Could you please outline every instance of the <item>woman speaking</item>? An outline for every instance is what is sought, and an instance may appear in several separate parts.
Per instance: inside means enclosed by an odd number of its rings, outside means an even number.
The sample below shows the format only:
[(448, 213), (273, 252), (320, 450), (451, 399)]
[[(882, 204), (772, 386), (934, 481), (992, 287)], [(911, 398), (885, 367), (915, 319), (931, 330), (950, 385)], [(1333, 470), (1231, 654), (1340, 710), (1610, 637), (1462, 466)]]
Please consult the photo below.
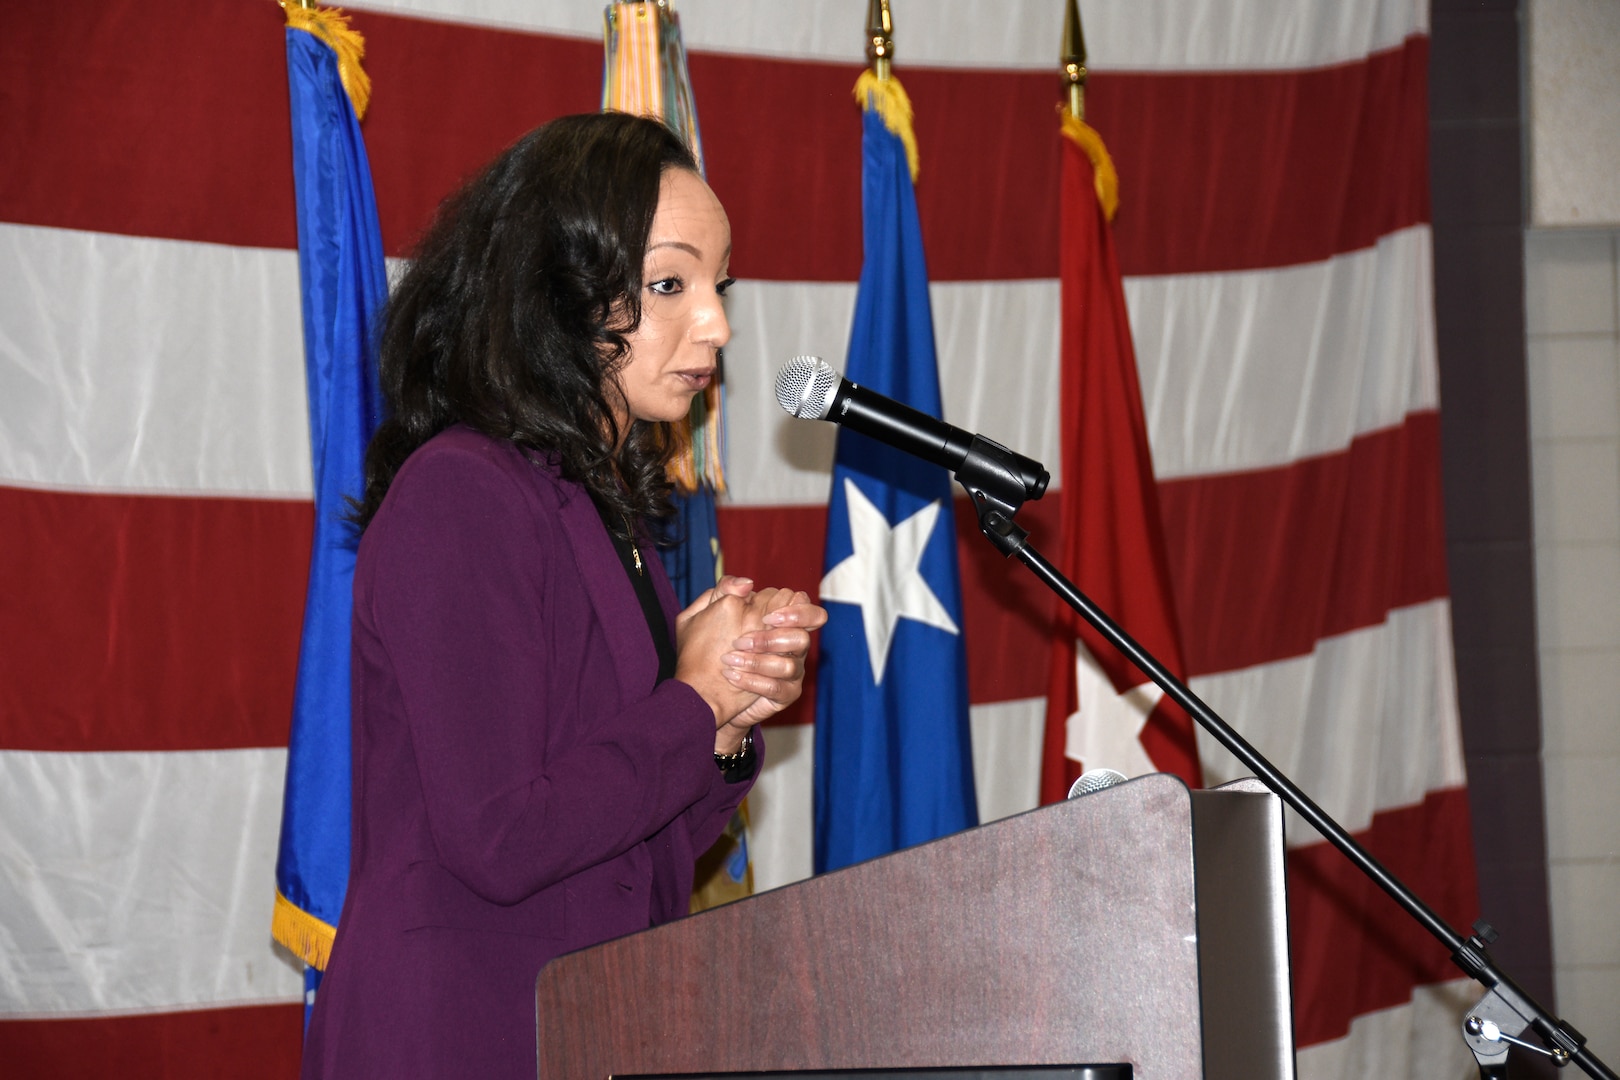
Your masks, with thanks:
[(536, 1060), (533, 985), (549, 958), (677, 917), (687, 910), (695, 858), (716, 839), (755, 778), (765, 750), (755, 725), (799, 697), (809, 636), (826, 615), (803, 594), (728, 577), (681, 613), (649, 539), (648, 523), (668, 514), (671, 428), (713, 378), (730, 330), (720, 301), (729, 282), (730, 229), (724, 212), (679, 139), (658, 122), (612, 113), (557, 119), (524, 137), (442, 207), (387, 307), (380, 370), (389, 413), (368, 450), (354, 599), (352, 656), (354, 785), (351, 873), (331, 960), (314, 1009), (303, 1061), (304, 1078), (532, 1078)]

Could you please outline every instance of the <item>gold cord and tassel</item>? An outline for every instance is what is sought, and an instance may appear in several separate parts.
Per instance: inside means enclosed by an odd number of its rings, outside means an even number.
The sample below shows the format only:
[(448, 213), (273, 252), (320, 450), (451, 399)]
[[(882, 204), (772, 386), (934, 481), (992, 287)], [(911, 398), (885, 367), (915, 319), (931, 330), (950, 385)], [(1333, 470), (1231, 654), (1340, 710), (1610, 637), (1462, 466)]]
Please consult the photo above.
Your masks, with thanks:
[(1067, 100), (1057, 108), (1062, 117), (1062, 133), (1080, 147), (1092, 164), (1094, 173), (1094, 188), (1107, 222), (1113, 222), (1119, 201), (1119, 184), (1117, 172), (1100, 134), (1084, 122), (1085, 90), (1089, 74), (1086, 66), (1087, 54), (1077, 0), (1067, 0), (1060, 52), (1062, 80)]
[(352, 103), (357, 119), (363, 119), (371, 97), (371, 83), (362, 66), (365, 50), (364, 37), (349, 25), (349, 17), (339, 8), (324, 8), (316, 6), (305, 6), (292, 0), (279, 0), (287, 16), (287, 26), (314, 34), (332, 47), (337, 56), (340, 80)]
[(1094, 188), (1107, 220), (1111, 222), (1117, 212), (1119, 201), (1119, 179), (1114, 165), (1101, 137), (1094, 129), (1065, 109), (1062, 109), (1062, 134), (1077, 143), (1091, 162), (1094, 172)]
[(876, 111), (888, 129), (900, 139), (904, 147), (912, 180), (916, 181), (919, 174), (919, 153), (913, 127), (913, 107), (898, 78), (892, 75), (880, 76), (869, 69), (861, 72), (854, 89), (855, 100), (867, 111)]

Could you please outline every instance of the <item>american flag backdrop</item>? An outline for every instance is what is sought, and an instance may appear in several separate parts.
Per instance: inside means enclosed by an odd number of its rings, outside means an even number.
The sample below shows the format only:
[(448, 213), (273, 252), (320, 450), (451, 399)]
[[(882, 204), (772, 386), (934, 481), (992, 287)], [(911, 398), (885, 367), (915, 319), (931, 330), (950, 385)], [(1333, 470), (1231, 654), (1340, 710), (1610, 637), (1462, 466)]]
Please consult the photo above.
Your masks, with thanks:
[[(8, 1075), (292, 1076), (298, 1051), (300, 970), (269, 938), (273, 875), (312, 513), (282, 12), (269, 0), (10, 4), (0, 18), (0, 947), (0, 1058)], [(1428, 3), (1418, 0), (1091, 0), (1082, 5), (1092, 73), (1086, 111), (1119, 166), (1121, 206), (1113, 227), (1130, 315), (1184, 658), (1193, 688), (1458, 928), (1477, 914), (1447, 600), (1428, 190)], [(806, 352), (843, 367), (861, 262), (860, 112), (850, 93), (861, 67), (866, 0), (679, 0), (709, 177), (735, 233), (727, 377), (729, 494), (719, 513), (727, 570), (810, 589), (821, 579), (834, 430), (785, 417), (770, 392), (779, 365)], [(916, 110), (920, 210), (946, 419), (1048, 464), (1053, 491), (1020, 515), (1038, 548), (1056, 553), (1060, 503), (1058, 0), (894, 0), (896, 65)], [(600, 107), (602, 4), (593, 0), (403, 0), (350, 5), (374, 88), (364, 130), (388, 255), (401, 258), (441, 197), (505, 144), (546, 118)], [(1441, 951), (1296, 820), (1289, 820), (1291, 936), (1301, 1077), (1463, 1077), (1475, 1072), (1456, 1031), (1456, 1002), (1470, 997)], [(993, 553), (963, 507), (957, 513), (978, 809), (986, 822), (1037, 803), (1051, 601), (1034, 579)], [(809, 875), (814, 702), (804, 700), (770, 733), (770, 762), (750, 800), (757, 889)], [(1236, 774), (1231, 756), (1206, 740), (1198, 748), (1208, 783)]]

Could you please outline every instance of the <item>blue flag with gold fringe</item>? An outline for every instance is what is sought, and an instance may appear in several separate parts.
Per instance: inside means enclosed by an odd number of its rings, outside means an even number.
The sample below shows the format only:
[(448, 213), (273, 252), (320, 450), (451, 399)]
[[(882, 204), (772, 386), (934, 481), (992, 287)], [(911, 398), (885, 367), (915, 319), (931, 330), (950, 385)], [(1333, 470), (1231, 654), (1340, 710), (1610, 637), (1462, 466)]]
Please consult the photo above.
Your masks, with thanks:
[[(977, 825), (960, 589), (950, 475), (943, 470), (841, 427), (838, 432), (821, 597), (830, 619), (821, 632), (815, 733), (814, 869), (824, 872)], [(851, 381), (939, 418), (941, 405), (927, 277), (913, 183), (910, 107), (897, 80), (864, 74), (856, 90), (865, 107), (862, 180), (864, 253), (845, 375)]]
[(351, 589), (358, 536), (346, 519), (349, 499), (362, 495), (364, 452), (381, 414), (377, 359), (380, 314), (387, 297), (386, 271), (369, 165), (358, 124), (366, 87), (357, 63), (364, 47), (338, 11), (290, 7), (286, 32), (303, 327), (314, 488), (313, 545), (298, 664), (276, 877), (277, 895), (271, 933), (306, 962), (306, 990), (312, 992), (327, 961), (346, 889), (350, 846), (350, 651)]

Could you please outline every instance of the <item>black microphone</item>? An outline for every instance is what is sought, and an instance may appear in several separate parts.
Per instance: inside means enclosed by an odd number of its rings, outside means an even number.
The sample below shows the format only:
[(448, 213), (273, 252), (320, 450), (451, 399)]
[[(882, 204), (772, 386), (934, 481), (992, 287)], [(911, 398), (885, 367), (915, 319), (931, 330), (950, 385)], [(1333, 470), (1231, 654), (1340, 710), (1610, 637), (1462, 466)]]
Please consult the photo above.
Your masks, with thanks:
[(999, 452), (997, 458), (1023, 486), (1026, 498), (1039, 499), (1046, 490), (1050, 475), (1040, 463), (1017, 454), (988, 439), (963, 430), (844, 379), (819, 357), (801, 356), (791, 359), (781, 370), (775, 383), (778, 402), (793, 417), (831, 421), (956, 473), (974, 450), (974, 443), (987, 444)]

